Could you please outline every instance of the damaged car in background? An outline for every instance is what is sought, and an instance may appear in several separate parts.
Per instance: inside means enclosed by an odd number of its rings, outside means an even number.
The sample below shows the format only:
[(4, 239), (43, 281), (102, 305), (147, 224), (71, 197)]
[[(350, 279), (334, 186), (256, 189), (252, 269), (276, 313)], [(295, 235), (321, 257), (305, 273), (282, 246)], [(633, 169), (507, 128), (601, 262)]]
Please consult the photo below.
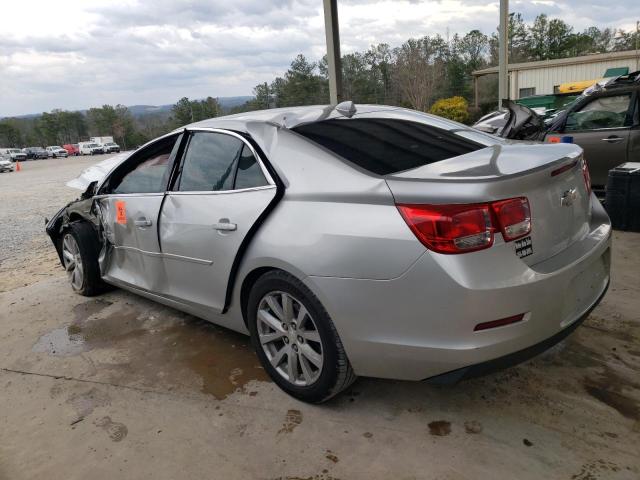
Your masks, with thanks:
[(81, 197), (60, 210), (46, 225), (74, 291), (84, 295), (98, 295), (107, 285), (119, 287), (250, 336), (257, 355), (274, 382), (294, 397), (309, 402), (323, 402), (348, 387), (359, 376), (452, 383), (519, 362), (549, 348), (574, 330), (603, 297), (609, 284), (611, 229), (607, 215), (592, 193), (582, 149), (575, 145), (515, 144), (441, 118), (401, 108), (343, 103), (336, 106), (277, 109), (214, 118), (187, 126), (87, 170), (70, 185), (85, 190)]
[(533, 110), (509, 100), (505, 102), (506, 112), (493, 112), (483, 117), (473, 127), (507, 139), (574, 143), (582, 147), (590, 170), (593, 189), (600, 194), (605, 190), (609, 170), (623, 163), (640, 160), (640, 70), (593, 85), (564, 110), (545, 120)]

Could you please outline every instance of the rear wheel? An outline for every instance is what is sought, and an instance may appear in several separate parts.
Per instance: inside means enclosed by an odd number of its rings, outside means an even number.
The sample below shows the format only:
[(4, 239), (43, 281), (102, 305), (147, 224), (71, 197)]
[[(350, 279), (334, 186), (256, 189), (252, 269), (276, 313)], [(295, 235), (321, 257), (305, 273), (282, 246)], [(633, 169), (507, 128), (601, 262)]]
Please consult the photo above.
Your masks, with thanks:
[(318, 299), (301, 281), (284, 271), (272, 271), (259, 278), (252, 289), (248, 300), (247, 311), (252, 342), (260, 361), (275, 383), (286, 392), (301, 400), (314, 403), (324, 402), (348, 387), (356, 379), (332, 320)]
[(63, 235), (61, 246), (62, 250), (63, 264), (67, 273), (72, 289), (77, 293), (84, 296), (93, 296), (101, 293), (106, 285), (101, 279), (98, 262), (99, 244), (94, 230), (87, 222), (78, 222), (70, 225)]

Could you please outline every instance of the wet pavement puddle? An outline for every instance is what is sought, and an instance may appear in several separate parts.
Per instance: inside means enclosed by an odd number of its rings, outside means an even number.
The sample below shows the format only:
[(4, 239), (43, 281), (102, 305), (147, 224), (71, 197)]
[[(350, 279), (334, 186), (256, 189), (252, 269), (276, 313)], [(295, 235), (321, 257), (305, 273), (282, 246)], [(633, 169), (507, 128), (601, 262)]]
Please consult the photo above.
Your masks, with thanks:
[[(86, 353), (99, 371), (99, 375), (108, 374), (111, 382), (155, 389), (172, 390), (193, 390), (195, 385), (202, 392), (221, 400), (237, 390), (243, 391), (246, 384), (253, 380), (268, 381), (268, 376), (260, 365), (247, 337), (188, 315), (151, 304), (147, 306), (128, 304), (113, 306), (111, 302), (99, 299), (75, 305), (73, 323), (55, 329), (41, 336), (33, 347), (33, 351), (59, 357), (69, 357)], [(106, 352), (109, 361), (103, 360)]]

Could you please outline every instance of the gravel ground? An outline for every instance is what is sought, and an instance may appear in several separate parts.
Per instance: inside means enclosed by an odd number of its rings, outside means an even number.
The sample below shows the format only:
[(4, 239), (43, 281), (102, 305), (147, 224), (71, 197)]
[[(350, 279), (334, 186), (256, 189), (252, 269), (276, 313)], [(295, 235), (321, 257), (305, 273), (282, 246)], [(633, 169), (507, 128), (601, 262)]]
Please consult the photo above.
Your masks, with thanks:
[(50, 218), (65, 204), (78, 197), (80, 191), (65, 186), (66, 182), (75, 177), (83, 170), (89, 166), (110, 157), (112, 155), (102, 155), (95, 157), (77, 157), (21, 162), (22, 172), (17, 172), (0, 174), (0, 254), (0, 292), (27, 285), (58, 272), (59, 264), (50, 240), (44, 230), (45, 218)]

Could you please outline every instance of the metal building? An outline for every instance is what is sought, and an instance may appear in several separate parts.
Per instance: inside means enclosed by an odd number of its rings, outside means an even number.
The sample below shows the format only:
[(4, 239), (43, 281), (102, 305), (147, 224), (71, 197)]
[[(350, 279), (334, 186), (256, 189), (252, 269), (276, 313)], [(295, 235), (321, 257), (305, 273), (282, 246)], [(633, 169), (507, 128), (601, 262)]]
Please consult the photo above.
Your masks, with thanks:
[[(597, 79), (603, 78), (606, 71), (613, 68), (628, 68), (628, 72), (640, 70), (640, 58), (638, 50), (627, 51), (588, 55), (577, 57), (512, 64), (508, 64), (509, 82), (509, 98), (516, 99), (533, 95), (544, 95), (556, 93), (557, 88), (563, 83)], [(478, 105), (478, 79), (484, 76), (498, 74), (498, 66), (472, 72), (474, 82), (475, 104)]]

